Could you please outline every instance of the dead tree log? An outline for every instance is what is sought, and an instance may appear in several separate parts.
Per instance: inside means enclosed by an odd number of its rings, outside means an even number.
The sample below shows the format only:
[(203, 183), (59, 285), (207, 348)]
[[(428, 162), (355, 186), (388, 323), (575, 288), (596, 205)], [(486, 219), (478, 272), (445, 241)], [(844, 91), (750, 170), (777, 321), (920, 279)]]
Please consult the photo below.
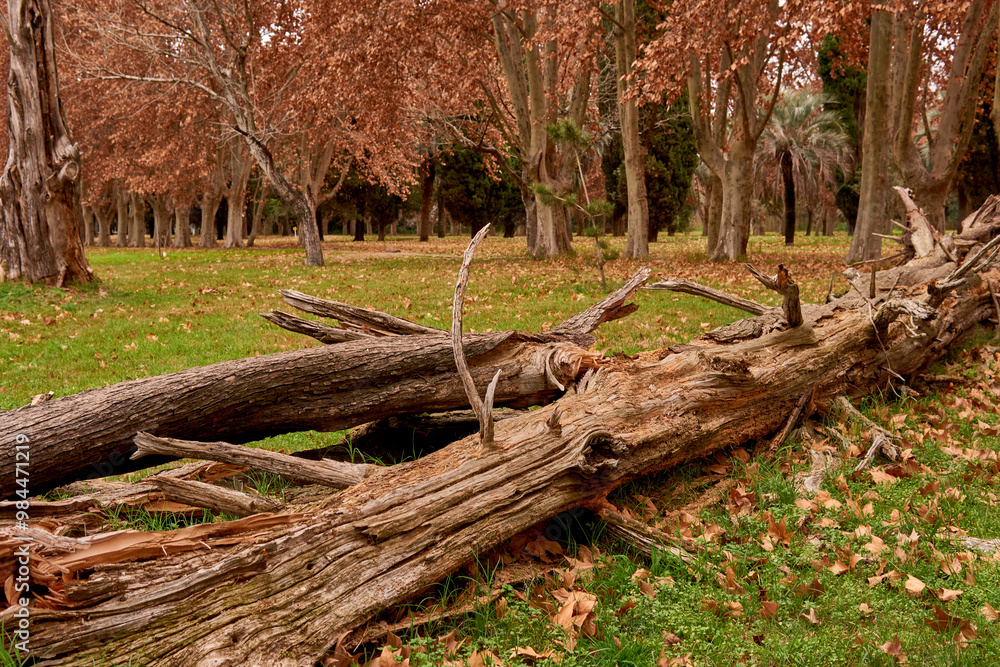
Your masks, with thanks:
[[(932, 290), (927, 283), (903, 281), (899, 272), (886, 277), (893, 288), (880, 291), (875, 299), (852, 292), (826, 305), (802, 307), (803, 324), (727, 345), (703, 337), (677, 354), (652, 353), (610, 360), (577, 392), (569, 392), (553, 405), (496, 423), (492, 447), (484, 447), (475, 434), (414, 462), (384, 468), (303, 515), (250, 517), (228, 531), (218, 528), (123, 537), (120, 552), (107, 543), (51, 541), (31, 554), (31, 568), (40, 575), (32, 616), (32, 653), (41, 665), (89, 664), (95, 659), (115, 663), (129, 658), (150, 665), (311, 665), (343, 635), (379, 611), (407, 599), (481, 553), (539, 521), (581, 503), (597, 503), (611, 489), (633, 478), (777, 431), (807, 391), (819, 405), (842, 395), (858, 394), (920, 370), (994, 310), (988, 288), (977, 276), (1000, 277), (988, 262), (979, 262), (956, 289)], [(19, 529), (14, 527), (0, 543), (0, 566), (12, 571)], [(941, 286), (958, 281), (954, 267), (942, 272)], [(13, 621), (13, 606), (0, 614), (0, 621)], [(150, 545), (158, 544), (164, 553), (156, 557)]]
[[(123, 473), (164, 462), (170, 457), (148, 457), (137, 463), (128, 459), (136, 451), (132, 439), (141, 430), (163, 437), (243, 443), (282, 433), (305, 430), (336, 431), (389, 416), (463, 408), (469, 404), (456, 371), (451, 340), (446, 332), (400, 335), (392, 332), (391, 323), (406, 321), (381, 313), (353, 308), (347, 316), (352, 323), (371, 316), (374, 332), (390, 331), (387, 337), (368, 336), (333, 345), (226, 362), (113, 385), (0, 413), (0, 442), (13, 442), (18, 435), (31, 441), (31, 493), (37, 493), (78, 480)], [(510, 331), (465, 336), (465, 347), (475, 384), (483, 388), (499, 372), (495, 404), (519, 408), (543, 404), (556, 398), (564, 386), (597, 363), (597, 357), (577, 344), (591, 345), (590, 332), (601, 322), (633, 311), (622, 303), (642, 284), (648, 271), (587, 312), (585, 318), (568, 321), (549, 334), (534, 335)], [(15, 492), (15, 451), (8, 447), (0, 452), (0, 498), (11, 498)], [(312, 298), (310, 305), (335, 303)]]

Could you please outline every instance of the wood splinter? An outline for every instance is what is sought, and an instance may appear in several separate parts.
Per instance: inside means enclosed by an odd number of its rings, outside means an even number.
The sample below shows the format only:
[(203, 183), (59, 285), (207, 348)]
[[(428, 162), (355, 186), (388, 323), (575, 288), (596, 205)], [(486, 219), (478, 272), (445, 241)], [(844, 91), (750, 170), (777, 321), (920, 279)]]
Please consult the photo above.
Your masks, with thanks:
[(783, 295), (782, 310), (790, 327), (799, 327), (803, 322), (798, 285), (792, 280), (788, 271), (783, 265), (779, 264), (777, 273), (774, 277), (765, 276), (749, 263), (745, 263), (744, 267), (760, 282), (769, 289)]
[(480, 441), (485, 446), (493, 445), (494, 425), (492, 414), (492, 405), (496, 389), (502, 370), (497, 370), (485, 393), (484, 399), (480, 399), (471, 375), (465, 355), (462, 339), (463, 302), (466, 285), (468, 281), (470, 265), (476, 249), (488, 232), (490, 225), (486, 225), (475, 236), (464, 253), (456, 284), (453, 302), (451, 336), (456, 365), (463, 387), (480, 424)]

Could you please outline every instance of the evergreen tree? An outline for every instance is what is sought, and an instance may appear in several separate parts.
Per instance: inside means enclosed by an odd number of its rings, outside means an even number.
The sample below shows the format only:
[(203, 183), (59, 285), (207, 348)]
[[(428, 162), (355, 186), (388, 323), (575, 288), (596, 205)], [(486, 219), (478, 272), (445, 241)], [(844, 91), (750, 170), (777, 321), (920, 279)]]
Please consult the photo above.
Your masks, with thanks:
[[(692, 179), (698, 160), (691, 119), (687, 111), (686, 95), (674, 105), (658, 104), (645, 106), (642, 111), (640, 140), (646, 149), (646, 185), (649, 204), (649, 240), (655, 243), (659, 231), (666, 231), (670, 235), (686, 230), (687, 220), (678, 220), (678, 214), (687, 199)], [(627, 203), (621, 136), (616, 135), (602, 157), (607, 200), (615, 206), (614, 215), (617, 220), (626, 211)]]
[(858, 169), (847, 172), (841, 170), (837, 176), (836, 204), (847, 220), (848, 233), (852, 234), (857, 219), (860, 196), (860, 176), (862, 128), (865, 112), (867, 77), (865, 70), (842, 64), (838, 38), (827, 34), (818, 52), (818, 73), (822, 81), (825, 100), (824, 107), (838, 115), (854, 155), (853, 163)]
[(475, 151), (459, 147), (453, 147), (441, 153), (436, 171), (440, 196), (447, 210), (458, 223), (470, 226), (473, 237), (486, 223), (502, 225), (506, 236), (513, 236), (514, 227), (524, 219), (524, 207), (519, 188), (506, 173), (498, 169), (490, 173), (482, 155)]

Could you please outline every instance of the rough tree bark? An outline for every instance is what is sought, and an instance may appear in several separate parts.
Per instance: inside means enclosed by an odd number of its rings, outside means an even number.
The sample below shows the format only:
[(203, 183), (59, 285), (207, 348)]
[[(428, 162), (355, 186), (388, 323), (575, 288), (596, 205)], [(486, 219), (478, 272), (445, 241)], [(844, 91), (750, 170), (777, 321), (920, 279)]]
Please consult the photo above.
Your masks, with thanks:
[[(353, 487), (308, 508), (286, 507), (279, 516), (261, 514), (238, 521), (154, 534), (123, 533), (77, 539), (53, 536), (38, 528), (9, 528), (0, 544), (2, 566), (11, 573), (19, 533), (36, 540), (30, 559), (36, 596), (30, 643), (40, 664), (67, 665), (130, 659), (153, 665), (312, 665), (344, 634), (379, 611), (411, 597), (478, 555), (541, 520), (580, 503), (600, 505), (608, 490), (638, 476), (777, 431), (808, 393), (816, 405), (830, 404), (844, 394), (858, 394), (921, 369), (995, 309), (988, 285), (1000, 272), (991, 266), (1000, 237), (985, 245), (972, 240), (997, 236), (1000, 218), (972, 222), (953, 242), (959, 265), (938, 246), (933, 254), (876, 274), (874, 298), (855, 289), (827, 304), (801, 306), (802, 324), (789, 329), (772, 308), (748, 302), (746, 307), (761, 316), (709, 333), (687, 346), (627, 358), (605, 359), (553, 405), (495, 423), (493, 445), (485, 448), (476, 434), (418, 460), (378, 470)], [(590, 311), (551, 332), (585, 326), (602, 314)], [(13, 606), (0, 614), (0, 619), (13, 621)]]
[(61, 103), (55, 53), (52, 11), (48, 0), (7, 0), (7, 17), (0, 17), (10, 50), (7, 123), (8, 153), (0, 186), (0, 279), (25, 280), (59, 286), (75, 281), (92, 281), (94, 276), (85, 258), (81, 240), (77, 185), (80, 169), (80, 149), (73, 139)]

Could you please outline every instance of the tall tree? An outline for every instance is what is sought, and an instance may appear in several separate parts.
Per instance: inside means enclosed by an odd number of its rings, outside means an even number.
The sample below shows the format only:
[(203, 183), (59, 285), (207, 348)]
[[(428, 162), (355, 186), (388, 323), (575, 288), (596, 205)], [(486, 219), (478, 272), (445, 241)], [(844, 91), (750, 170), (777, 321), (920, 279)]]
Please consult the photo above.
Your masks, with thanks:
[[(900, 116), (894, 123), (893, 155), (906, 185), (912, 189), (914, 199), (937, 229), (943, 232), (945, 221), (944, 202), (972, 134), (979, 97), (980, 81), (990, 48), (995, 42), (1000, 9), (1000, 2), (974, 1), (959, 3), (936, 12), (932, 4), (926, 8), (909, 4), (895, 15), (895, 33), (894, 56), (899, 72), (894, 81), (896, 87), (894, 108)], [(940, 111), (935, 124), (929, 123), (927, 106), (932, 102), (932, 68), (936, 61), (946, 68), (946, 79), (941, 82)], [(921, 125), (928, 150), (925, 160), (916, 142), (917, 129)], [(953, 40), (954, 46), (950, 54), (934, 54), (943, 47), (934, 38)], [(943, 62), (934, 56), (946, 55)], [(963, 13), (961, 4), (968, 4)]]
[(483, 155), (469, 149), (455, 147), (440, 154), (436, 175), (441, 201), (454, 220), (470, 227), (473, 236), (486, 224), (495, 224), (504, 228), (505, 236), (512, 232), (517, 219), (523, 216), (523, 206), (517, 184), (504, 172), (490, 173)]
[(615, 7), (615, 23), (614, 36), (618, 106), (624, 158), (623, 165), (628, 196), (627, 211), (628, 219), (626, 245), (626, 256), (635, 259), (648, 257), (649, 227), (649, 208), (645, 174), (646, 162), (646, 148), (640, 140), (639, 113), (636, 99), (627, 94), (637, 55), (635, 0), (620, 0)]
[(870, 41), (867, 72), (866, 99), (866, 109), (862, 145), (862, 165), (858, 217), (847, 258), (848, 262), (865, 261), (879, 257), (881, 253), (881, 237), (876, 234), (884, 232), (885, 210), (888, 184), (890, 120), (890, 92), (893, 14), (886, 8), (882, 7), (873, 12), (870, 23)]
[(707, 255), (713, 259), (736, 259), (745, 255), (750, 232), (754, 152), (776, 101), (789, 52), (797, 37), (791, 28), (800, 24), (805, 5), (769, 0), (765, 3), (719, 2), (712, 0), (696, 0), (691, 2), (669, 4), (659, 33), (644, 52), (642, 66), (646, 77), (642, 84), (649, 95), (659, 95), (665, 91), (679, 94), (677, 81), (686, 81), (698, 150), (702, 160), (719, 179), (722, 197), (717, 231), (710, 228)]
[(577, 16), (564, 23), (569, 12), (561, 12), (554, 2), (518, 7), (501, 5), (493, 15), (494, 43), (505, 81), (515, 128), (510, 134), (522, 171), (522, 182), (538, 186), (540, 191), (521, 189), (527, 220), (528, 252), (536, 257), (554, 257), (572, 250), (565, 205), (545, 193), (563, 193), (570, 189), (576, 169), (576, 153), (572, 148), (561, 147), (548, 130), (562, 120), (569, 120), (577, 127), (583, 127), (590, 91), (591, 64), (586, 45), (599, 21), (580, 21)]
[(817, 55), (818, 73), (821, 79), (824, 98), (824, 108), (836, 112), (847, 134), (854, 157), (855, 169), (838, 173), (835, 195), (837, 206), (845, 217), (849, 234), (853, 234), (858, 214), (860, 171), (862, 143), (862, 128), (865, 116), (866, 74), (864, 69), (847, 63), (840, 47), (841, 40), (832, 34), (826, 34)]
[(756, 165), (762, 171), (780, 174), (780, 178), (770, 178), (774, 182), (781, 181), (784, 209), (784, 232), (786, 245), (794, 245), (796, 219), (796, 187), (817, 190), (833, 183), (836, 173), (849, 171), (849, 139), (836, 113), (822, 109), (826, 99), (805, 88), (792, 91), (786, 89), (774, 110), (758, 147)]
[(25, 279), (57, 286), (71, 282), (94, 280), (94, 275), (85, 258), (80, 236), (81, 217), (78, 202), (78, 182), (80, 174), (80, 150), (70, 131), (61, 101), (55, 51), (53, 14), (48, 0), (7, 0), (7, 16), (2, 18), (9, 58), (7, 132), (7, 158), (0, 182), (0, 264), (9, 279)]

